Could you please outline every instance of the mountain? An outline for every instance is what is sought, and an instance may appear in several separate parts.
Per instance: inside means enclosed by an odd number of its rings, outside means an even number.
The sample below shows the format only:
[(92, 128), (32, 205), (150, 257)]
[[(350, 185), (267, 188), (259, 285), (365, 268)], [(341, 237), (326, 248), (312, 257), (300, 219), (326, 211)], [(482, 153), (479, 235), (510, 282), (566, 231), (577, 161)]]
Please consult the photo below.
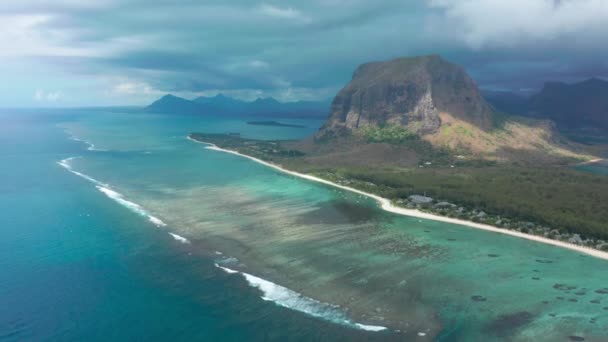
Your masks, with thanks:
[(198, 104), (188, 100), (169, 94), (157, 100), (148, 106), (146, 107), (146, 111), (152, 112), (163, 113), (167, 113), (178, 112), (182, 114), (196, 114), (201, 112), (201, 108)]
[(461, 67), (446, 61), (439, 56), (427, 56), (395, 59), (390, 61), (363, 64), (355, 71), (349, 84), (341, 90), (332, 102), (329, 119), (320, 132), (320, 136), (329, 136), (362, 128), (366, 126), (381, 126), (387, 124), (401, 126), (416, 134), (423, 135), (437, 132), (441, 126), (440, 113), (448, 113), (457, 118), (470, 123), (484, 130), (492, 129), (492, 109), (482, 97), (474, 82)]
[[(419, 158), (429, 158), (429, 150), (444, 151), (463, 160), (485, 160), (536, 163), (541, 161), (548, 163), (586, 159), (578, 146), (563, 138), (557, 131), (551, 121), (502, 115), (485, 101), (475, 83), (462, 68), (434, 55), (399, 59), (364, 64), (355, 70), (351, 81), (337, 94), (332, 103), (329, 118), (315, 136), (318, 151), (325, 150), (333, 154), (338, 147), (353, 160), (360, 159), (363, 163), (371, 157), (383, 154), (383, 160), (397, 160), (399, 156), (386, 152), (386, 146), (398, 147), (401, 152), (413, 148)], [(431, 148), (420, 148), (425, 144), (429, 144)]]
[(596, 78), (592, 78), (578, 83), (570, 84), (559, 82), (550, 82), (546, 83), (541, 91), (530, 99), (528, 106), (528, 112), (529, 116), (537, 118), (544, 118), (553, 120), (561, 130), (566, 131), (582, 130), (597, 131), (608, 133), (608, 82), (604, 80)]
[(213, 97), (199, 97), (193, 100), (189, 100), (170, 95), (165, 96), (146, 107), (146, 111), (159, 113), (180, 114), (185, 114), (190, 115), (194, 114), (226, 116), (249, 116), (272, 117), (323, 118), (327, 116), (327, 109), (329, 106), (329, 101), (303, 101), (282, 103), (273, 98), (259, 98), (250, 102), (239, 100), (219, 94)]

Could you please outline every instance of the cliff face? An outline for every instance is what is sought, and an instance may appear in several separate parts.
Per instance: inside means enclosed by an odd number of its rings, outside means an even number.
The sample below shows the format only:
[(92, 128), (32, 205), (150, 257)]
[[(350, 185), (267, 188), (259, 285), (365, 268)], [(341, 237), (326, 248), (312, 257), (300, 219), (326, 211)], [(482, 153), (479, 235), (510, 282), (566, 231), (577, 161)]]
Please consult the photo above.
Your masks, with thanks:
[(332, 104), (329, 118), (319, 133), (317, 137), (329, 137), (343, 134), (370, 125), (377, 126), (387, 124), (395, 124), (405, 127), (410, 131), (419, 135), (436, 133), (441, 126), (440, 113), (448, 113), (455, 117), (486, 130), (492, 128), (492, 110), (482, 97), (476, 85), (461, 67), (448, 62), (437, 56), (423, 56), (425, 57), (402, 58), (384, 62), (375, 62), (362, 65), (354, 73), (351, 82), (338, 93)]

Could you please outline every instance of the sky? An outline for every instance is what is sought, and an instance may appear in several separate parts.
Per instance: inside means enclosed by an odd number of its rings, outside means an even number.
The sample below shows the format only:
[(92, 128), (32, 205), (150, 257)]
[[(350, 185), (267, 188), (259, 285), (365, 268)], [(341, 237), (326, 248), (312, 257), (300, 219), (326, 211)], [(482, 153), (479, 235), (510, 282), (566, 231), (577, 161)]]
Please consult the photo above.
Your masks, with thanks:
[(185, 97), (210, 96), (220, 93), (247, 100), (271, 96), (283, 101), (329, 99), (349, 81), (355, 68), (364, 62), (438, 53), (448, 60), (463, 66), (483, 90), (534, 91), (550, 80), (572, 82), (591, 77), (608, 77), (608, 0), (303, 0), (281, 1), (209, 0), (2, 0), (0, 7), (0, 107), (35, 107), (113, 105), (144, 105), (167, 93)]

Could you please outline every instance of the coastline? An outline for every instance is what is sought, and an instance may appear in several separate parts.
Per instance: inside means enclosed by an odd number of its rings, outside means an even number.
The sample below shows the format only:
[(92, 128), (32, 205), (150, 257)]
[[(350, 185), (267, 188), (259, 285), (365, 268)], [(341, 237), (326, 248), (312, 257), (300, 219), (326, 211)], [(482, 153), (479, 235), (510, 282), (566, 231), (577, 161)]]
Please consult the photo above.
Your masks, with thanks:
[(607, 159), (598, 158), (597, 159), (593, 159), (589, 161), (581, 163), (580, 165), (587, 165), (600, 163), (606, 160)]
[(605, 260), (608, 260), (608, 252), (604, 252), (599, 250), (539, 236), (501, 228), (495, 226), (442, 216), (423, 212), (418, 210), (402, 208), (392, 204), (390, 200), (374, 194), (369, 193), (350, 187), (342, 185), (317, 177), (282, 168), (281, 166), (232, 150), (224, 149), (219, 147), (214, 144), (196, 140), (187, 135), (187, 139), (197, 143), (207, 145), (207, 149), (231, 154), (246, 158), (258, 163), (290, 175), (304, 179), (331, 186), (362, 195), (377, 201), (382, 209), (395, 214), (425, 219), (454, 224), (484, 230), (546, 244), (571, 250), (597, 258)]

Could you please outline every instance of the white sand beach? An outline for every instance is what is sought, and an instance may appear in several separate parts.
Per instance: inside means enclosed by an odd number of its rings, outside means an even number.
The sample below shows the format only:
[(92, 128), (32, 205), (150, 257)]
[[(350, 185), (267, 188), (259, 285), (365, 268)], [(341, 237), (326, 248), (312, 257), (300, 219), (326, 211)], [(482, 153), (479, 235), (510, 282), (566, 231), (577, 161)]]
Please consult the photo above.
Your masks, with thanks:
[(446, 217), (424, 212), (417, 210), (398, 207), (392, 204), (390, 200), (379, 196), (313, 176), (285, 169), (278, 165), (267, 162), (257, 158), (240, 153), (236, 151), (224, 149), (213, 144), (196, 140), (188, 136), (189, 140), (206, 145), (207, 149), (233, 154), (243, 157), (285, 173), (291, 175), (356, 193), (373, 199), (378, 202), (383, 210), (396, 214), (425, 219), (438, 221), (460, 225), (484, 230), (512, 236), (571, 250), (598, 258), (608, 260), (608, 252), (604, 252), (599, 250), (539, 236), (528, 234), (517, 231), (505, 229), (494, 226), (458, 219)]

